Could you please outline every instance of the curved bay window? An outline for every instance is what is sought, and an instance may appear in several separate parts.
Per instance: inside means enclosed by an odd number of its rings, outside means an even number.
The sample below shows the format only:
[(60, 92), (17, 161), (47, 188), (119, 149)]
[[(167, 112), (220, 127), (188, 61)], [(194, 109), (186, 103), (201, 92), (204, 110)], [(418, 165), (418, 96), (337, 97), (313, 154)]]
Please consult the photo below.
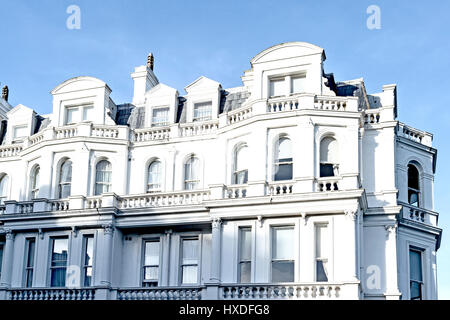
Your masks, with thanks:
[(185, 164), (184, 183), (185, 190), (191, 190), (198, 189), (200, 185), (200, 162), (198, 158), (197, 158), (193, 155), (192, 154), (188, 160), (187, 160)]
[(40, 182), (40, 167), (38, 166), (36, 166), (33, 171), (31, 177), (31, 198), (34, 199), (38, 198), (39, 194)]
[(3, 205), (5, 200), (7, 200), (8, 195), (8, 191), (9, 179), (8, 175), (4, 174), (3, 176), (0, 176), (0, 205)]
[(246, 184), (248, 181), (248, 158), (249, 160), (248, 152), (248, 148), (245, 144), (236, 149), (234, 156), (233, 184)]
[(419, 176), (420, 178), (419, 172), (416, 166), (412, 164), (408, 164), (408, 203), (414, 206), (420, 207), (420, 189)]
[(292, 180), (293, 176), (293, 167), (292, 146), (291, 141), (288, 137), (283, 137), (278, 140), (275, 151), (274, 164), (274, 181)]
[(339, 167), (339, 153), (338, 144), (335, 138), (330, 137), (326, 137), (321, 140), (320, 147), (320, 177), (330, 177), (339, 175), (338, 171)]
[(96, 170), (95, 191), (95, 195), (100, 195), (104, 193), (110, 192), (111, 190), (112, 167), (110, 162), (106, 160), (101, 160), (103, 161), (98, 162), (96, 166)]
[(157, 160), (156, 160), (152, 162), (151, 163), (148, 168), (147, 191), (148, 192), (152, 192), (161, 191), (161, 162)]
[(62, 199), (69, 197), (71, 194), (72, 169), (72, 162), (69, 160), (65, 160), (61, 166), (60, 170), (59, 191), (59, 198), (64, 198)]

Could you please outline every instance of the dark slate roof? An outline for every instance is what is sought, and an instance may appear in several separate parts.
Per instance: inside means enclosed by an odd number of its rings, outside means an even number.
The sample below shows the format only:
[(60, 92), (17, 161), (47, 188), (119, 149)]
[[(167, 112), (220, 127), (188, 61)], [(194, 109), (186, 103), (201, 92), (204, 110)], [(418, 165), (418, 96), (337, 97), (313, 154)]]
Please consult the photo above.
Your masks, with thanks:
[(49, 118), (45, 118), (40, 116), (37, 116), (37, 120), (34, 132), (32, 133), (35, 134), (39, 132), (40, 132), (46, 128), (50, 125), (51, 121)]
[[(144, 126), (145, 112), (145, 107), (136, 107), (132, 104), (123, 104), (117, 106), (116, 123), (119, 125), (128, 125), (132, 128), (141, 128)], [(245, 91), (231, 93), (222, 89), (219, 109), (219, 113), (228, 112), (239, 108), (247, 100), (251, 92)], [(178, 110), (176, 120), (177, 123), (186, 123), (186, 108), (187, 110), (186, 98), (182, 97), (178, 97)]]

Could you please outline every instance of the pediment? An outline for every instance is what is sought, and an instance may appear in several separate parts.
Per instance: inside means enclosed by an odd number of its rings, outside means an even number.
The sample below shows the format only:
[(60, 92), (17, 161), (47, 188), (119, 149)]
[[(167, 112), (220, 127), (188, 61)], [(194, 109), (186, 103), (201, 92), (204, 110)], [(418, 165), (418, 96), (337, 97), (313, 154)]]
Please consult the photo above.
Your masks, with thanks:
[(107, 88), (111, 93), (111, 90), (106, 83), (99, 79), (93, 77), (85, 76), (77, 77), (69, 79), (60, 84), (51, 91), (52, 95), (84, 90), (102, 88)]
[(212, 89), (219, 89), (222, 85), (218, 82), (203, 76), (201, 76), (193, 82), (187, 86), (186, 85), (185, 90), (188, 94), (191, 91), (203, 90)]

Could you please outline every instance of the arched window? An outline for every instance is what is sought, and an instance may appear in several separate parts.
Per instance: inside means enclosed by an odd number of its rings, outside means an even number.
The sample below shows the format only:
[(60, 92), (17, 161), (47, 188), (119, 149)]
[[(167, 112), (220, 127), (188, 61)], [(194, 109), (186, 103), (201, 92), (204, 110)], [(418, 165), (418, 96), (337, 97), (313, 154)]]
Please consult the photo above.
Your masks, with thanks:
[(338, 143), (334, 138), (330, 137), (326, 137), (321, 140), (320, 147), (320, 177), (328, 177), (335, 176), (339, 175), (338, 168), (339, 170), (339, 154)]
[(4, 204), (4, 201), (7, 200), (8, 194), (9, 179), (8, 175), (4, 174), (3, 176), (0, 176), (0, 205)]
[(36, 166), (33, 171), (32, 175), (31, 176), (31, 198), (34, 199), (38, 198), (39, 194), (40, 182), (40, 167), (38, 166)]
[(151, 163), (148, 168), (147, 193), (148, 192), (162, 191), (161, 190), (161, 162), (157, 160), (156, 160), (152, 162)]
[(187, 161), (186, 160), (185, 167), (184, 180), (185, 190), (192, 190), (197, 189), (200, 185), (200, 162), (198, 158), (197, 158), (193, 155), (191, 155)]
[(274, 161), (274, 181), (291, 180), (293, 176), (293, 167), (292, 146), (291, 141), (288, 137), (283, 137), (278, 140), (276, 147)]
[(96, 170), (95, 191), (95, 195), (100, 195), (111, 191), (112, 166), (110, 162), (106, 160), (101, 160), (103, 161), (98, 162), (96, 166)]
[(246, 184), (248, 181), (248, 169), (249, 165), (248, 161), (249, 157), (248, 153), (248, 149), (247, 145), (243, 145), (241, 146), (235, 150), (234, 157), (233, 183), (236, 184)]
[(414, 206), (420, 207), (420, 179), (419, 172), (416, 166), (412, 164), (408, 164), (408, 203)]
[(72, 169), (72, 162), (69, 160), (65, 160), (62, 164), (60, 169), (59, 182), (59, 198), (63, 199), (69, 197), (71, 194)]

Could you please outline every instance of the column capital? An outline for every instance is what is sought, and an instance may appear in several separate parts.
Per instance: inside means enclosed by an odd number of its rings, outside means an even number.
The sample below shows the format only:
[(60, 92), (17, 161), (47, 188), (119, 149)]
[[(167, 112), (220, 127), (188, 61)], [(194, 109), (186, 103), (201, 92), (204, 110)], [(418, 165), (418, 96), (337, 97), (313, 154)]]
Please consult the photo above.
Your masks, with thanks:
[(15, 236), (14, 231), (12, 229), (8, 228), (4, 228), (3, 231), (5, 234), (6, 241), (7, 240), (14, 240)]
[(213, 218), (212, 225), (212, 227), (213, 229), (220, 228), (222, 224), (222, 220), (219, 218)]
[(389, 225), (385, 225), (386, 235), (388, 238), (392, 235), (395, 235), (397, 228), (397, 224), (393, 224)]
[(102, 225), (103, 230), (104, 228), (104, 233), (106, 234), (110, 234), (112, 235), (114, 233), (115, 227), (114, 223), (110, 222), (112, 223), (106, 223)]

